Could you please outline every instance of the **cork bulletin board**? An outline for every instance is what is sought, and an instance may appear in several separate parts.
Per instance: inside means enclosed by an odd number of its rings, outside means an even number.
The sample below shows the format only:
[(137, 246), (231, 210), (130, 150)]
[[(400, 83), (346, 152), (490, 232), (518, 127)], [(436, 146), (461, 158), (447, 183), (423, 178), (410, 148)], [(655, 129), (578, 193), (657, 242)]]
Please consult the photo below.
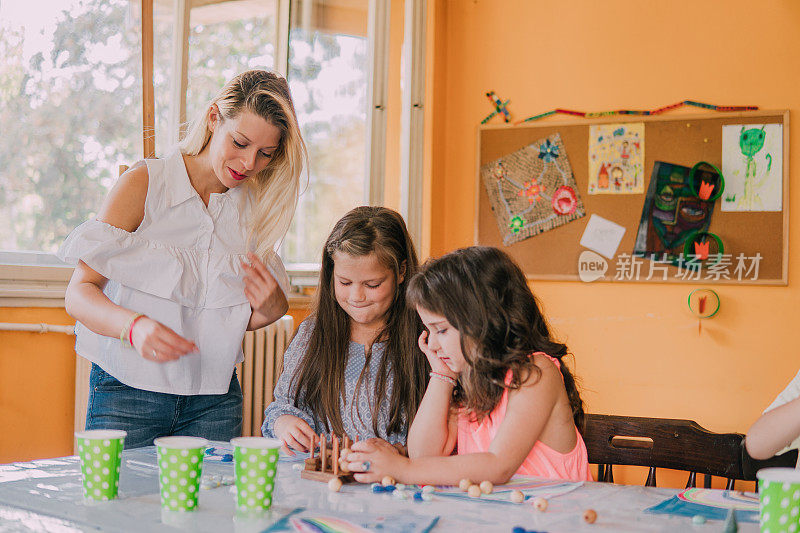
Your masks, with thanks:
[[(646, 193), (657, 161), (690, 168), (702, 160), (723, 169), (723, 126), (742, 125), (782, 125), (782, 142), (779, 211), (724, 211), (720, 206), (724, 196), (716, 200), (707, 231), (717, 235), (724, 244), (724, 252), (732, 256), (759, 257), (757, 277), (708, 277), (702, 272), (699, 279), (680, 277), (680, 268), (670, 265), (664, 268), (668, 274), (650, 279), (644, 276), (621, 280), (631, 281), (786, 285), (788, 281), (789, 149), (789, 112), (785, 110), (672, 115), (668, 116), (623, 116), (605, 120), (589, 119), (516, 125), (485, 125), (479, 127), (476, 178), (476, 215), (475, 244), (498, 246), (511, 255), (522, 267), (529, 279), (562, 280), (578, 280), (579, 256), (586, 249), (579, 244), (592, 213), (625, 227), (625, 231), (616, 253), (618, 259), (625, 255), (632, 255), (646, 199), (645, 193), (623, 194), (588, 194), (590, 126), (644, 123), (643, 185)], [(549, 138), (568, 156), (578, 196), (578, 217), (523, 238), (510, 239), (502, 233), (481, 175), (481, 167), (486, 173), (487, 165), (536, 143), (542, 145)], [(609, 268), (604, 280), (615, 281), (615, 260), (609, 260)], [(649, 268), (649, 259), (639, 258), (643, 272)]]

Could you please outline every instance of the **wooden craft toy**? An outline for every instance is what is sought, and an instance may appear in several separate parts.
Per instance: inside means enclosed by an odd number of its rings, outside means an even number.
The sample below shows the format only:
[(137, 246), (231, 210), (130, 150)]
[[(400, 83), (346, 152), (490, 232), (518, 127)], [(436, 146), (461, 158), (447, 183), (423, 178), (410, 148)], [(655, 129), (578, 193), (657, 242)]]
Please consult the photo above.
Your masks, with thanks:
[(510, 500), (514, 503), (520, 504), (524, 502), (525, 500), (525, 496), (523, 492), (519, 490), (513, 490), (510, 495)]
[(536, 497), (538, 498), (535, 498), (533, 503), (535, 508), (539, 511), (543, 512), (547, 509), (548, 505), (548, 501), (544, 498), (540, 497)]
[[(341, 456), (340, 447), (340, 440), (338, 436), (332, 436), (330, 450), (328, 446), (327, 438), (323, 435), (319, 441), (319, 455), (314, 455), (317, 444), (316, 436), (312, 436), (310, 457), (305, 460), (305, 467), (301, 472), (301, 478), (329, 483), (329, 489), (338, 491), (341, 485), (334, 489), (334, 485), (330, 484), (331, 480), (338, 479), (343, 483), (355, 481), (353, 474), (340, 460)], [(351, 443), (349, 437), (345, 435), (342, 440), (342, 450), (349, 450)]]
[(481, 124), (485, 124), (488, 120), (501, 113), (505, 122), (509, 122), (511, 119), (510, 113), (507, 107), (510, 102), (510, 100), (503, 101), (496, 95), (494, 91), (490, 91), (485, 94), (494, 107), (496, 109), (481, 121)]
[(343, 483), (341, 479), (337, 477), (333, 478), (331, 478), (328, 482), (328, 487), (330, 491), (334, 492), (338, 492), (342, 489)]
[(584, 512), (583, 517), (583, 519), (586, 523), (591, 524), (595, 522), (597, 518), (597, 512), (592, 509), (588, 509)]
[(491, 481), (485, 480), (481, 482), (479, 486), (481, 491), (485, 494), (491, 494), (493, 491), (494, 486), (493, 485)]

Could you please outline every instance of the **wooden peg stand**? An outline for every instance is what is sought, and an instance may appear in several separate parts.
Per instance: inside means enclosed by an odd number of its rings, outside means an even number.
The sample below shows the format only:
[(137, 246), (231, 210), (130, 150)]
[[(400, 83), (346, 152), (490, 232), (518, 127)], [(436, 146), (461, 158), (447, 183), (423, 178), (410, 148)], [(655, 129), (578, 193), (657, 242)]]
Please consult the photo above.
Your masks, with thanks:
[[(318, 456), (315, 455), (315, 450), (317, 443), (317, 438), (312, 436), (310, 457), (305, 460), (305, 468), (301, 472), (301, 478), (317, 481), (327, 482), (334, 478), (339, 478), (345, 483), (355, 481), (352, 472), (339, 464), (340, 456), (340, 440), (338, 436), (333, 436), (331, 440), (331, 447), (329, 450), (326, 437), (323, 435), (319, 442), (320, 452)], [(351, 445), (349, 437), (345, 435), (342, 440), (342, 445), (341, 449), (349, 449)]]

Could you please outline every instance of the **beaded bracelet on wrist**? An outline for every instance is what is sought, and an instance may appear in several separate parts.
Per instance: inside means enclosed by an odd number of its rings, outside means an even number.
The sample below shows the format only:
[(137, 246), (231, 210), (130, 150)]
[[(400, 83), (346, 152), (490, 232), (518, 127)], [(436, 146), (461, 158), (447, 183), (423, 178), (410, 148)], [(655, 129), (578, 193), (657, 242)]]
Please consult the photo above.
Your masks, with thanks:
[(430, 372), (430, 377), (446, 383), (454, 387), (455, 387), (457, 383), (455, 379), (447, 375), (435, 372)]

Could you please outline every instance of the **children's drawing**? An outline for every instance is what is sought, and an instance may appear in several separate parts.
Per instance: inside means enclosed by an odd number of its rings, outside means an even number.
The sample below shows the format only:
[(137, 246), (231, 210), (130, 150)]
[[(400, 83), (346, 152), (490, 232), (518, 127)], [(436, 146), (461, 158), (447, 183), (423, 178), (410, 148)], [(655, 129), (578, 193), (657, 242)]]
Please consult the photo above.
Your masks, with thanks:
[[(713, 212), (714, 202), (701, 199), (693, 192), (689, 182), (691, 168), (657, 161), (654, 166), (644, 204), (634, 247), (634, 255), (662, 262), (676, 264), (683, 260), (684, 245), (689, 237), (708, 230)], [(709, 168), (695, 170), (695, 180), (708, 183), (717, 183), (718, 175)], [(699, 250), (696, 245), (693, 254), (708, 257), (709, 249)], [(711, 242), (701, 242), (703, 247)]]
[(424, 516), (418, 515), (406, 509), (399, 509), (394, 512), (379, 514), (363, 510), (359, 511), (316, 511), (298, 507), (281, 517), (270, 526), (264, 529), (262, 533), (290, 533), (294, 532), (309, 533), (364, 533), (372, 531), (380, 531), (386, 533), (415, 533), (423, 531), (429, 531), (438, 522), (439, 517)]
[(585, 215), (584, 207), (580, 198), (570, 164), (559, 134), (556, 133), (482, 166), (480, 171), (503, 241), (506, 246), (560, 226)]
[(439, 496), (474, 502), (478, 501), (496, 503), (502, 503), (516, 505), (510, 500), (509, 496), (512, 491), (518, 490), (523, 493), (525, 502), (532, 504), (535, 498), (540, 497), (548, 499), (568, 493), (582, 486), (584, 482), (575, 482), (526, 476), (514, 476), (507, 483), (495, 486), (491, 494), (484, 494), (477, 500), (462, 491), (459, 487), (449, 486), (437, 486), (434, 495), (438, 498)]
[(678, 498), (684, 501), (706, 505), (714, 507), (751, 511), (758, 511), (759, 505), (759, 497), (754, 493), (727, 490), (723, 491), (717, 490), (697, 488), (689, 488), (678, 494)]
[(589, 194), (631, 194), (644, 192), (644, 123), (639, 123), (595, 125), (590, 126), (588, 155), (589, 171), (588, 190)]
[[(214, 442), (214, 447), (210, 446), (206, 448), (204, 456), (204, 462), (232, 462), (234, 451), (233, 447), (230, 443)], [(294, 455), (289, 455), (282, 449), (279, 455), (279, 462), (289, 462), (291, 463), (305, 461), (310, 455), (304, 452), (295, 452)]]
[(332, 533), (369, 533), (369, 530), (351, 522), (333, 516), (329, 516), (319, 515), (321, 516), (302, 518), (293, 518), (289, 520), (296, 532), (303, 533), (317, 533), (321, 532)]
[(722, 211), (782, 211), (783, 140), (781, 124), (769, 124), (759, 125), (749, 124), (723, 126), (722, 145), (722, 171), (726, 181), (726, 188), (721, 206)]
[[(701, 516), (709, 520), (725, 520), (731, 511), (735, 513), (737, 522), (743, 522), (758, 523), (758, 496), (754, 497), (756, 501), (755, 511), (751, 505), (749, 509), (742, 509), (735, 505), (715, 505), (704, 502), (697, 502), (683, 499), (678, 495), (667, 499), (660, 503), (644, 510), (645, 513), (660, 514), (689, 517)], [(718, 500), (728, 499), (732, 496), (736, 499), (736, 494), (731, 491), (717, 491), (723, 497)], [(744, 492), (742, 496), (747, 497), (748, 493)]]

